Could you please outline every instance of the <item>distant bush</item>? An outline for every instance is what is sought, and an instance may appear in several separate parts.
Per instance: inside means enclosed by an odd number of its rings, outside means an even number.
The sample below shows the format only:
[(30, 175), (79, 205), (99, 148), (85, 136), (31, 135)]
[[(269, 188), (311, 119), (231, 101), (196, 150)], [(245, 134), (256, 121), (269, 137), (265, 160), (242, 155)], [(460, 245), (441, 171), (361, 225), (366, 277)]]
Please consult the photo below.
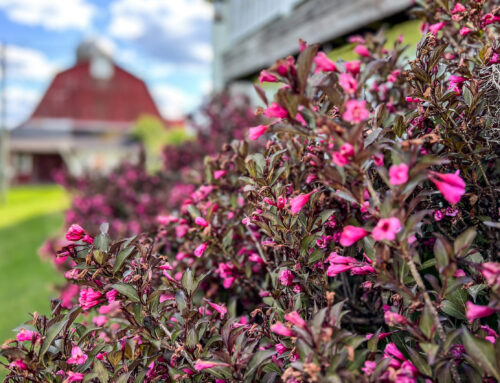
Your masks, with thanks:
[(442, 1), (428, 1), (415, 11), (426, 20), (415, 60), (405, 64), (401, 40), (388, 52), (382, 35), (356, 36), (358, 61), (332, 63), (318, 48), (301, 42), (301, 55), (280, 60), (261, 74), (261, 80), (283, 83), (270, 103), (259, 89), (266, 107), (257, 111), (269, 118), (267, 123), (249, 128), (248, 137), (265, 142), (265, 146), (249, 149), (248, 141), (236, 140), (205, 160), (204, 182), (182, 200), (177, 213), (161, 216), (158, 231), (112, 242), (104, 224), (95, 238), (78, 225), (71, 226), (66, 237), (70, 244), (59, 251), (59, 257), (68, 257), (74, 264), (66, 275), (73, 285), (64, 302), (54, 300), (50, 317), (34, 314), (13, 340), (5, 343), (0, 353), (10, 361), (7, 381), (64, 382), (82, 381), (103, 382), (415, 382), (500, 381), (499, 357), (500, 267), (497, 256), (498, 222), (498, 180), (495, 163), (498, 150), (497, 87), (499, 76), (497, 25), (500, 18), (491, 1), (464, 1), (445, 8)]

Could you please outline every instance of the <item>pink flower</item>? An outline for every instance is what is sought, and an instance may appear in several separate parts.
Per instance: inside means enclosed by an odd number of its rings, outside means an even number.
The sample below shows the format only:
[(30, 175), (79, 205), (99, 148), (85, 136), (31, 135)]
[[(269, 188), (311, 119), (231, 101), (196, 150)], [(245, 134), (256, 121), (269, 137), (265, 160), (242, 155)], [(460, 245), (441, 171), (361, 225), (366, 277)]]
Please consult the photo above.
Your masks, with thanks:
[(100, 303), (100, 299), (102, 295), (100, 292), (96, 291), (89, 287), (90, 288), (80, 290), (79, 302), (82, 309), (86, 311)]
[(435, 35), (444, 27), (446, 23), (444, 22), (438, 22), (440, 23), (436, 23), (429, 26), (429, 32), (434, 35)]
[(461, 36), (465, 36), (471, 32), (470, 28), (466, 27), (462, 27), (459, 32), (459, 33)]
[(374, 373), (376, 366), (377, 368), (377, 363), (374, 361), (365, 361), (364, 365), (361, 369), (366, 376), (370, 376)]
[(349, 163), (349, 159), (343, 155), (339, 152), (334, 152), (332, 156), (332, 160), (337, 166), (342, 167), (343, 167)]
[(353, 76), (357, 75), (360, 71), (361, 61), (357, 60), (353, 60), (355, 61), (349, 61), (345, 62), (345, 67), (347, 72), (351, 73)]
[(366, 57), (371, 57), (371, 54), (369, 50), (363, 45), (357, 45), (354, 49), (354, 53), (358, 54), (359, 56)]
[(87, 234), (85, 234), (81, 240), (86, 243), (91, 244), (93, 244), (94, 241), (92, 237)]
[(9, 367), (12, 368), (16, 368), (20, 370), (27, 370), (28, 368), (28, 367), (24, 361), (20, 359), (17, 359), (9, 364)]
[(347, 94), (352, 95), (356, 93), (357, 88), (358, 84), (356, 80), (355, 80), (353, 76), (347, 73), (341, 73), (339, 79), (339, 83), (344, 90)]
[(455, 6), (451, 12), (453, 14), (461, 13), (466, 11), (466, 9), (461, 3), (457, 2)]
[(306, 183), (309, 184), (318, 178), (317, 177), (315, 174), (309, 173), (306, 180)]
[(208, 369), (216, 367), (224, 367), (229, 366), (229, 364), (221, 362), (207, 361), (205, 361), (198, 359), (195, 364), (194, 368), (198, 371), (205, 370), (203, 369)]
[(390, 183), (393, 185), (400, 185), (406, 183), (408, 180), (408, 174), (409, 170), (408, 166), (404, 163), (402, 163), (398, 165), (392, 165), (389, 170)]
[(109, 303), (110, 303), (116, 300), (117, 294), (118, 296), (118, 291), (114, 289), (111, 290), (105, 293), (105, 295)]
[(84, 374), (76, 372), (68, 371), (67, 373), (67, 377), (65, 381), (65, 382), (70, 383), (75, 382), (79, 382), (83, 380), (85, 376)]
[(84, 364), (88, 357), (83, 352), (78, 346), (73, 346), (71, 353), (71, 357), (67, 361), (68, 364), (75, 364), (79, 365)]
[(285, 286), (291, 286), (293, 281), (294, 277), (293, 273), (290, 270), (286, 269), (285, 269), (280, 272), (280, 282)]
[(227, 309), (225, 305), (226, 304), (216, 304), (208, 301), (207, 303), (216, 311), (220, 314), (220, 317), (222, 320), (227, 312)]
[(218, 171), (214, 171), (214, 179), (218, 180), (219, 179), (225, 176), (227, 172), (224, 170), (216, 170)]
[(73, 242), (78, 241), (84, 237), (86, 233), (85, 232), (85, 231), (80, 225), (76, 224), (72, 224), (68, 230), (65, 236), (66, 239)]
[(330, 59), (328, 57), (324, 52), (318, 52), (314, 59), (314, 64), (315, 62), (316, 66), (314, 73), (317, 73), (322, 71), (325, 72), (337, 71), (337, 68), (334, 62)]
[(345, 226), (341, 235), (340, 242), (342, 246), (346, 247), (350, 246), (367, 235), (368, 233), (367, 231), (360, 227), (353, 226), (349, 225), (350, 226)]
[(429, 176), (430, 180), (434, 183), (445, 199), (451, 204), (455, 204), (459, 202), (462, 196), (465, 192), (465, 183), (463, 179), (459, 176), (459, 170), (457, 170), (456, 173), (451, 173), (443, 174), (431, 171)]
[(266, 70), (262, 70), (260, 73), (259, 77), (259, 81), (260, 83), (267, 82), (277, 82), (278, 80), (278, 78), (273, 74)]
[(330, 277), (334, 277), (337, 275), (350, 270), (355, 266), (351, 264), (330, 264), (330, 265), (327, 270), (327, 275)]
[(397, 313), (393, 312), (389, 310), (390, 311), (386, 311), (384, 315), (384, 319), (387, 325), (390, 326), (394, 327), (398, 325), (403, 325), (408, 324), (408, 319), (405, 317)]
[(305, 194), (301, 194), (296, 197), (291, 199), (290, 202), (290, 206), (292, 214), (298, 214), (301, 210), (307, 203), (309, 201), (310, 197), (314, 192), (315, 191)]
[(392, 241), (396, 238), (396, 234), (400, 231), (402, 227), (399, 219), (394, 217), (388, 218), (380, 219), (375, 227), (372, 231), (372, 236), (375, 241), (380, 241), (385, 240)]
[(348, 157), (352, 157), (355, 155), (354, 146), (349, 143), (344, 143), (339, 149), (339, 151), (343, 156)]
[(424, 102), (425, 101), (419, 98), (416, 98), (408, 96), (404, 99), (408, 102), (412, 102), (416, 103), (420, 102)]
[(365, 43), (365, 39), (360, 35), (353, 35), (348, 38), (348, 42), (351, 43), (363, 44)]
[(473, 303), (469, 301), (467, 302), (466, 303), (466, 316), (469, 322), (473, 322), (476, 319), (487, 317), (495, 313), (495, 311), (493, 308), (486, 306), (482, 306), (473, 304)]
[(107, 317), (103, 315), (100, 315), (93, 318), (92, 321), (95, 325), (100, 327), (107, 323), (108, 319)]
[(265, 115), (270, 118), (284, 118), (288, 117), (288, 113), (286, 109), (285, 109), (277, 103), (273, 102), (265, 111)]
[(434, 217), (435, 221), (439, 221), (443, 219), (444, 217), (444, 215), (442, 211), (440, 210), (435, 210), (434, 213)]
[(402, 361), (406, 360), (406, 359), (400, 350), (396, 347), (395, 343), (392, 342), (387, 344), (384, 350), (385, 354), (392, 356)]
[(280, 355), (281, 355), (288, 350), (282, 343), (279, 343), (275, 345), (275, 348), (279, 356)]
[(490, 286), (500, 285), (500, 263), (494, 262), (488, 262), (481, 264), (480, 272), (487, 283)]
[(384, 155), (381, 153), (377, 153), (373, 155), (372, 158), (374, 162), (375, 166), (379, 167), (384, 165)]
[(300, 316), (297, 312), (298, 311), (293, 311), (293, 312), (286, 314), (285, 315), (285, 320), (286, 320), (294, 325), (302, 328), (306, 327), (306, 323)]
[(366, 108), (366, 101), (364, 100), (360, 101), (356, 100), (350, 100), (346, 102), (346, 108), (343, 114), (343, 119), (349, 122), (355, 123), (359, 123), (369, 118), (369, 112)]
[(21, 329), (18, 333), (16, 337), (17, 340), (20, 341), (30, 341), (37, 340), (40, 336), (37, 332), (29, 330), (23, 329)]
[(197, 247), (194, 252), (194, 255), (199, 258), (200, 257), (203, 255), (207, 247), (207, 243), (203, 243)]
[(207, 227), (209, 225), (207, 221), (202, 217), (196, 217), (195, 220), (195, 224), (196, 224), (203, 227)]
[(269, 126), (263, 125), (258, 125), (258, 126), (250, 128), (249, 131), (248, 136), (250, 140), (256, 140), (262, 136), (267, 131), (268, 127)]
[(271, 331), (278, 335), (284, 336), (287, 337), (292, 337), (294, 334), (294, 332), (283, 324), (284, 323), (278, 322), (277, 323), (271, 326)]
[(466, 273), (461, 269), (457, 269), (455, 273), (454, 272), (454, 277), (458, 278), (461, 277), (465, 277), (466, 275)]

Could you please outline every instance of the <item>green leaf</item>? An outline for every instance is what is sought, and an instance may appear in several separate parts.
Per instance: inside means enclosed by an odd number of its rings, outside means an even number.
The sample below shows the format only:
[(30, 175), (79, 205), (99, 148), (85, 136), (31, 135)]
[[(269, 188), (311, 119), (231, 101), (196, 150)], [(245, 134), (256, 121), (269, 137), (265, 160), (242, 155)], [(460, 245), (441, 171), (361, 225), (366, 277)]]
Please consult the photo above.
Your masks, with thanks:
[(495, 354), (495, 350), (493, 344), (483, 339), (478, 338), (472, 335), (465, 329), (462, 338), (463, 344), (466, 350), (469, 357), (475, 361), (478, 365), (486, 370), (489, 374), (494, 376), (500, 382), (500, 374), (498, 366), (496, 361)]
[(191, 205), (188, 205), (187, 209), (192, 218), (194, 219), (201, 216), (201, 214), (199, 210), (193, 204), (189, 204)]
[(471, 93), (470, 89), (466, 86), (465, 85), (462, 89), (462, 92), (464, 99), (465, 102), (468, 107), (471, 107), (473, 99), (472, 93)]
[(406, 347), (410, 355), (410, 358), (413, 363), (418, 369), (421, 372), (429, 376), (432, 376), (432, 370), (428, 363), (425, 360), (417, 351), (410, 347)]
[(449, 300), (443, 300), (441, 303), (441, 311), (455, 318), (463, 320), (466, 320), (466, 317), (464, 311), (455, 303)]
[(127, 247), (123, 249), (118, 253), (113, 269), (113, 274), (116, 274), (121, 268), (126, 259), (132, 254), (135, 248), (134, 246), (130, 246), (132, 247)]
[(472, 244), (477, 234), (476, 230), (473, 228), (469, 228), (458, 236), (455, 240), (454, 243), (454, 251), (456, 255), (460, 252), (464, 253), (465, 255)]
[(423, 312), (420, 318), (419, 327), (424, 334), (425, 335), (429, 338), (431, 337), (433, 331), (432, 330), (434, 323), (434, 322), (430, 313), (427, 305), (425, 305)]
[(68, 322), (68, 320), (67, 319), (60, 322), (58, 322), (54, 324), (47, 330), (47, 334), (43, 343), (40, 350), (40, 357), (44, 355), (47, 351), (57, 336)]
[(435, 243), (434, 246), (434, 254), (437, 261), (438, 267), (442, 268), (446, 267), (449, 263), (449, 256), (445, 247), (445, 246), (442, 241), (441, 238), (437, 238)]
[(247, 378), (252, 377), (261, 364), (268, 360), (275, 354), (276, 354), (276, 350), (270, 349), (272, 350), (262, 350), (255, 353), (255, 354), (248, 365), (248, 367), (245, 374), (245, 378)]
[(111, 286), (121, 294), (124, 295), (130, 299), (134, 302), (139, 303), (140, 301), (138, 294), (136, 290), (132, 285), (121, 283), (116, 283), (118, 284), (114, 284)]
[(107, 370), (102, 363), (98, 359), (94, 359), (94, 371), (97, 375), (98, 378), (101, 383), (107, 383), (109, 379), (109, 375)]
[(94, 243), (94, 247), (103, 251), (107, 252), (109, 249), (109, 236), (103, 232), (95, 237)]

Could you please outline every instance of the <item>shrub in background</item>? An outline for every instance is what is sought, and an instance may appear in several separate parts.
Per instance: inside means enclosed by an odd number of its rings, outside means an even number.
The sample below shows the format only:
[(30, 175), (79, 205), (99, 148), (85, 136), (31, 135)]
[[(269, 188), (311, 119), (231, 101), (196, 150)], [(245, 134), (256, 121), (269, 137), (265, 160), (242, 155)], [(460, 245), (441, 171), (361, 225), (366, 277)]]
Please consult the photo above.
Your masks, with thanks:
[(247, 141), (236, 141), (205, 161), (204, 182), (180, 204), (178, 214), (162, 216), (158, 231), (112, 242), (105, 224), (93, 239), (79, 226), (71, 226), (66, 237), (71, 243), (58, 253), (75, 263), (66, 276), (79, 289), (78, 300), (54, 301), (50, 317), (35, 315), (19, 329), (16, 339), (5, 342), (1, 352), (9, 361), (8, 381), (66, 382), (83, 381), (109, 382), (173, 381), (220, 382), (348, 382), (499, 381), (500, 264), (494, 249), (498, 226), (497, 194), (498, 182), (494, 164), (498, 143), (493, 138), (499, 123), (494, 117), (499, 48), (495, 29), (500, 19), (492, 1), (446, 2), (427, 1), (416, 12), (427, 19), (415, 60), (404, 66), (401, 41), (386, 52), (382, 35), (353, 37), (360, 60), (335, 63), (303, 41), (298, 59), (285, 58), (261, 73), (261, 80), (284, 83), (270, 103), (260, 91), (266, 106), (257, 112), (270, 118), (269, 123), (249, 128), (249, 139), (266, 141), (265, 146), (250, 149)]

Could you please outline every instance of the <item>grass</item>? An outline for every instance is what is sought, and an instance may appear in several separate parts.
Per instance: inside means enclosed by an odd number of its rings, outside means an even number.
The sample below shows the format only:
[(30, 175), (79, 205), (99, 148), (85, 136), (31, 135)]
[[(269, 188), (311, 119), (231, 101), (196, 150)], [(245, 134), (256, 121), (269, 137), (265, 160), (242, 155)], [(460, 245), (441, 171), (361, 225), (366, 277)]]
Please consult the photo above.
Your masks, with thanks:
[(63, 282), (63, 277), (54, 268), (50, 262), (41, 259), (38, 255), (38, 249), (48, 237), (57, 233), (63, 222), (63, 216), (62, 212), (67, 206), (69, 198), (62, 188), (54, 186), (39, 186), (35, 187), (22, 187), (10, 189), (6, 205), (0, 205), (0, 303), (2, 308), (0, 318), (0, 343), (14, 335), (12, 329), (29, 319), (28, 313), (36, 311), (48, 314), (50, 298), (56, 296), (55, 285)]

